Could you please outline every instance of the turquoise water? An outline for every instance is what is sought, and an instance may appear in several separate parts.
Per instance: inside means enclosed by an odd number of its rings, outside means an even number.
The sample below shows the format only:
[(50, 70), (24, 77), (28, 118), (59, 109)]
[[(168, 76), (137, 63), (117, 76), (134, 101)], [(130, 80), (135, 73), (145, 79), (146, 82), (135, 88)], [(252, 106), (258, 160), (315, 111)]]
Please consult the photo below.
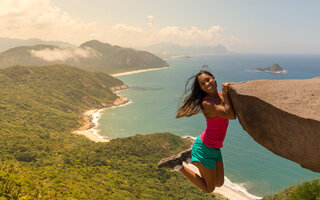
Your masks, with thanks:
[[(175, 114), (179, 103), (179, 99), (184, 91), (184, 86), (187, 79), (198, 72), (203, 64), (209, 65), (209, 70), (215, 74), (219, 87), (224, 81), (235, 82), (262, 79), (289, 79), (312, 78), (320, 75), (320, 57), (313, 55), (253, 55), (237, 54), (233, 55), (207, 56), (197, 56), (187, 60), (177, 58), (167, 60), (171, 67), (167, 69), (128, 75), (117, 77), (125, 83), (129, 85), (129, 89), (118, 93), (118, 94), (131, 100), (131, 103), (122, 107), (112, 108), (105, 110), (99, 122), (99, 126), (100, 134), (108, 137), (109, 139), (157, 132), (169, 132), (181, 136), (198, 136), (205, 128), (205, 120), (203, 116), (199, 114), (190, 118), (175, 119)], [(315, 173), (302, 168), (297, 164), (282, 158), (265, 149), (253, 140), (242, 128), (237, 120), (230, 122), (223, 149), (222, 149), (225, 165), (225, 175), (234, 183), (241, 184), (251, 193), (260, 196), (275, 193), (291, 185), (298, 184), (305, 180), (309, 180), (313, 178), (320, 178), (320, 173)], [(289, 72), (284, 74), (259, 73), (246, 71), (252, 69), (259, 67), (265, 68), (276, 62)]]

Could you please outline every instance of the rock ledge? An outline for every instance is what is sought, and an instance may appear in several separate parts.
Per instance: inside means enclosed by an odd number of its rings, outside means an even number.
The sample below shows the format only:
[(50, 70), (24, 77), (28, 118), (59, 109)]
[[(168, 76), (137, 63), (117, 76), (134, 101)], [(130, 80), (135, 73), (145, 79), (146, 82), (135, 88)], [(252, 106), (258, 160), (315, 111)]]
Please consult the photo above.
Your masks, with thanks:
[(298, 163), (303, 167), (316, 172), (320, 172), (320, 77), (303, 80), (260, 80), (237, 83), (231, 87), (229, 93), (234, 109), (242, 127), (247, 131), (254, 140), (271, 151), (278, 155)]

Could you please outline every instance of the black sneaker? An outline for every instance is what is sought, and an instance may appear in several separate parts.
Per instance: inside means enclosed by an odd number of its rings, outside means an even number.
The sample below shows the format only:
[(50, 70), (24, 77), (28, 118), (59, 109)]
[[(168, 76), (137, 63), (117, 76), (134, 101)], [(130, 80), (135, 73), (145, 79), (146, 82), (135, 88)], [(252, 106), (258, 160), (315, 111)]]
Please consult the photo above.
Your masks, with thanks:
[(177, 165), (182, 165), (182, 162), (188, 160), (186, 159), (191, 158), (191, 148), (188, 149), (177, 154), (163, 159), (157, 164), (158, 168), (172, 168), (172, 169)]

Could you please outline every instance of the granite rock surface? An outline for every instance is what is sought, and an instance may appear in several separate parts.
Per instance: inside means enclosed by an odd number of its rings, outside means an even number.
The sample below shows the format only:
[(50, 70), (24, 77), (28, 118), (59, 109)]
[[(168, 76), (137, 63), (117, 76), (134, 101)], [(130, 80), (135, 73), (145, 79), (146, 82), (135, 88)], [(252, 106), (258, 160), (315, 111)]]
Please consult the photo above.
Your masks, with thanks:
[(303, 167), (316, 172), (320, 172), (320, 77), (302, 80), (264, 80), (250, 81), (237, 83), (229, 88), (229, 93), (235, 112), (243, 129), (247, 131), (252, 138), (257, 142), (274, 153), (278, 155), (300, 164)]

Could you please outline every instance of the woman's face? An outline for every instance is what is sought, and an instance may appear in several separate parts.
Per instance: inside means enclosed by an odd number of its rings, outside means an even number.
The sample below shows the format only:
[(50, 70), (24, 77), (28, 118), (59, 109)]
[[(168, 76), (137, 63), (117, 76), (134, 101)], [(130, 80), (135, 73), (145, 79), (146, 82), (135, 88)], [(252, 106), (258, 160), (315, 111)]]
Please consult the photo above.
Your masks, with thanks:
[(205, 92), (209, 94), (210, 93), (215, 93), (217, 89), (216, 80), (215, 78), (207, 74), (202, 74), (198, 76), (198, 81), (201, 89)]

